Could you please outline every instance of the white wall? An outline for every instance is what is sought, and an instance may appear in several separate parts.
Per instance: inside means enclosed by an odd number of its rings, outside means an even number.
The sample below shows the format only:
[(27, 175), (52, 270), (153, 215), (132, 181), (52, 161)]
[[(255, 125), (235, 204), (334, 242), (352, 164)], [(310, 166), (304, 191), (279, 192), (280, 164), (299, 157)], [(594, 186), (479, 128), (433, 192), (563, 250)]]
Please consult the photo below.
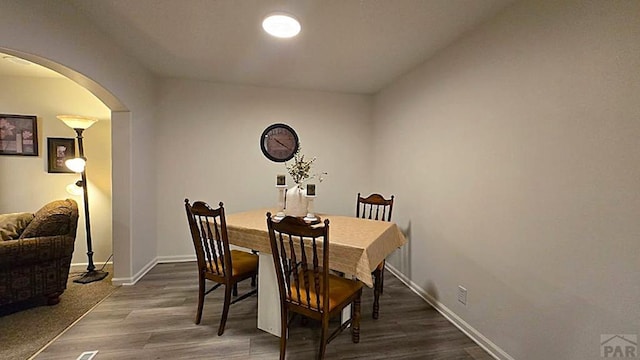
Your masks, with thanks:
[(96, 264), (107, 260), (112, 251), (111, 210), (111, 140), (110, 111), (106, 106), (88, 91), (67, 79), (16, 77), (2, 76), (0, 80), (6, 90), (0, 98), (0, 113), (11, 114), (36, 115), (38, 119), (38, 134), (39, 156), (0, 156), (0, 213), (21, 212), (35, 212), (47, 203), (54, 200), (71, 198), (78, 202), (80, 216), (72, 264), (87, 264), (86, 236), (84, 216), (84, 205), (82, 196), (74, 196), (66, 193), (65, 186), (80, 179), (77, 174), (55, 173), (47, 173), (47, 137), (75, 138), (75, 132), (55, 117), (61, 114), (70, 114), (96, 117), (100, 120), (84, 133), (85, 155), (88, 159), (87, 167), (93, 250)]
[[(515, 359), (599, 359), (601, 334), (638, 334), (640, 330), (640, 238), (640, 197), (637, 186), (640, 173), (640, 1), (561, 1), (519, 2), (399, 80), (376, 97), (374, 107), (375, 171), (388, 171), (395, 176), (374, 180), (375, 187), (398, 195), (393, 217), (410, 233), (410, 244), (391, 260), (417, 286), (474, 329)], [(466, 307), (455, 300), (459, 283), (468, 288), (468, 303)]]
[[(184, 199), (203, 200), (215, 207), (222, 200), (228, 212), (242, 211), (259, 207), (271, 207), (276, 205), (277, 196), (275, 180), (277, 174), (286, 174), (285, 164), (272, 162), (264, 157), (259, 146), (260, 135), (269, 124), (282, 122), (291, 125), (300, 137), (303, 154), (318, 157), (313, 169), (330, 173), (317, 187), (318, 197), (314, 205), (317, 211), (353, 215), (357, 192), (371, 189), (368, 167), (370, 160), (369, 146), (371, 98), (366, 96), (226, 85), (204, 82), (170, 79), (163, 82), (159, 96), (157, 140), (158, 218), (158, 253), (161, 258), (181, 258), (192, 256), (194, 252), (184, 211)], [(288, 177), (287, 183), (293, 186), (292, 179)]]
[(141, 275), (147, 265), (152, 263), (156, 255), (155, 172), (154, 151), (153, 131), (155, 78), (145, 68), (78, 14), (77, 10), (64, 1), (25, 0), (0, 3), (0, 47), (2, 52), (15, 54), (54, 69), (88, 89), (105, 103), (112, 111), (112, 161), (113, 221), (114, 283), (128, 282)]

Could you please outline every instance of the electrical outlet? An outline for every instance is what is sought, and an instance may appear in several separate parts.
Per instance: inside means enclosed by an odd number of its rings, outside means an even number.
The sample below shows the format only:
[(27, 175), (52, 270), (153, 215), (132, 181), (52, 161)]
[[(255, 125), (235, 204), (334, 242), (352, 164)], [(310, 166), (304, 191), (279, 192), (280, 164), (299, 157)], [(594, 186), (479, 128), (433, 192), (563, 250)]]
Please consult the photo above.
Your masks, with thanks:
[(459, 302), (466, 306), (467, 302), (467, 289), (460, 285), (458, 287), (458, 293), (457, 297)]

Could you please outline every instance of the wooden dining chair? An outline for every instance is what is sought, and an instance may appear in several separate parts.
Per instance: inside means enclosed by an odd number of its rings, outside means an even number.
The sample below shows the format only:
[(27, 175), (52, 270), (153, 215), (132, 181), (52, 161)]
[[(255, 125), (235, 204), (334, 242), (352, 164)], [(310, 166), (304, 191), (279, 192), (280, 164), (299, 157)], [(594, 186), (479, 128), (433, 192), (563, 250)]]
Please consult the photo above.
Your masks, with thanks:
[[(237, 282), (251, 278), (254, 286), (258, 270), (258, 255), (238, 250), (230, 250), (225, 218), (223, 203), (219, 202), (219, 208), (213, 209), (205, 202), (197, 201), (190, 205), (189, 200), (185, 198), (185, 208), (197, 259), (199, 287), (198, 300), (198, 305), (195, 323), (199, 324), (201, 320), (205, 296), (222, 285), (226, 287), (222, 314), (218, 331), (218, 336), (223, 335), (230, 305), (247, 298), (257, 292), (257, 287), (240, 296), (231, 301), (232, 295), (237, 297)], [(206, 290), (205, 279), (216, 283), (212, 288)]]
[[(302, 219), (288, 216), (277, 222), (272, 220), (271, 213), (267, 213), (267, 222), (271, 247), (280, 296), (281, 319), (280, 360), (285, 358), (287, 335), (290, 321), (288, 313), (299, 314), (321, 322), (321, 335), (318, 359), (323, 359), (327, 344), (351, 324), (352, 341), (358, 344), (360, 325), (360, 303), (362, 291), (362, 282), (330, 274), (329, 269), (329, 220), (325, 220), (323, 224), (309, 225)], [(342, 309), (352, 303), (351, 318), (328, 335), (329, 319), (341, 314)]]
[[(375, 193), (363, 198), (359, 192), (357, 198), (356, 216), (359, 218), (384, 221), (390, 222), (393, 208), (394, 199), (394, 195), (391, 195), (390, 199), (385, 199), (382, 195)], [(383, 260), (372, 273), (374, 284), (374, 299), (372, 315), (373, 319), (378, 319), (379, 315), (379, 300), (380, 296), (383, 292), (385, 260)]]

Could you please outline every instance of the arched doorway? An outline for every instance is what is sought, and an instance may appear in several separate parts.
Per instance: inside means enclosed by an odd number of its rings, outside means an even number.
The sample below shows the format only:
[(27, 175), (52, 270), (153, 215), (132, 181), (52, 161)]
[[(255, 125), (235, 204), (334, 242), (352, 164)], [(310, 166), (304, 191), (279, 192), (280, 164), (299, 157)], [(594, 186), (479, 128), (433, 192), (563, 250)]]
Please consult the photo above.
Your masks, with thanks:
[[(106, 106), (106, 121), (98, 123), (108, 132), (98, 141), (103, 147), (93, 152), (93, 164), (99, 164), (100, 168), (90, 170), (92, 153), (90, 148), (100, 145), (85, 141), (86, 154), (89, 159), (88, 172), (89, 193), (90, 199), (93, 243), (96, 266), (109, 258), (113, 253), (114, 273), (114, 282), (118, 283), (117, 278), (130, 278), (131, 269), (130, 236), (129, 216), (118, 216), (113, 214), (128, 214), (130, 205), (128, 191), (121, 190), (130, 188), (126, 177), (119, 176), (118, 168), (129, 167), (130, 155), (127, 148), (123, 153), (122, 149), (113, 150), (111, 143), (112, 139), (124, 138), (129, 139), (129, 124), (131, 120), (131, 114), (121, 102), (106, 89), (91, 79), (65, 66), (38, 56), (11, 49), (0, 48), (0, 52), (46, 67), (62, 75), (87, 91)], [(75, 137), (74, 131), (61, 132), (53, 114), (47, 114), (47, 125), (43, 124), (44, 119), (39, 119), (39, 159), (33, 159), (40, 163), (46, 163), (47, 153), (46, 142), (48, 137), (62, 136), (70, 138)], [(86, 252), (84, 222), (78, 226), (78, 234), (73, 263), (86, 262)], [(44, 187), (59, 187), (50, 183), (52, 180), (58, 183), (61, 177), (50, 176), (43, 168), (42, 181), (48, 184)], [(89, 129), (84, 137), (96, 136), (98, 129)], [(77, 115), (86, 115), (86, 107), (80, 106)], [(108, 226), (108, 232), (95, 225)], [(109, 246), (104, 246), (105, 237), (108, 237)], [(108, 163), (98, 161), (107, 156)], [(97, 220), (107, 220), (108, 224), (101, 224)], [(113, 178), (119, 178), (115, 185)], [(108, 146), (103, 146), (108, 139)], [(109, 179), (104, 179), (107, 172)], [(82, 203), (82, 196), (77, 201)], [(46, 96), (53, 98), (55, 94)], [(111, 125), (117, 121), (116, 127)], [(119, 242), (113, 242), (116, 237)], [(100, 117), (105, 121), (105, 116)], [(66, 173), (63, 177), (69, 177)]]

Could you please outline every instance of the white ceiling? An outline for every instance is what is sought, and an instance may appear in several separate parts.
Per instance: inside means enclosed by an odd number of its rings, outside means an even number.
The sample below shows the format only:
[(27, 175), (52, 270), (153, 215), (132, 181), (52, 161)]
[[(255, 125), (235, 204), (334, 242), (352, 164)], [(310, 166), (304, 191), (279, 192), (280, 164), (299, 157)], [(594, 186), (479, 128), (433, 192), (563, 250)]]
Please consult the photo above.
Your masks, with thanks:
[[(80, 13), (158, 76), (207, 80), (227, 83), (373, 94), (435, 53), (495, 14), (515, 0), (136, 0), (70, 0)], [(271, 37), (261, 30), (261, 21), (264, 16), (275, 11), (282, 11), (295, 15), (303, 25), (300, 35), (292, 39), (279, 39)]]

